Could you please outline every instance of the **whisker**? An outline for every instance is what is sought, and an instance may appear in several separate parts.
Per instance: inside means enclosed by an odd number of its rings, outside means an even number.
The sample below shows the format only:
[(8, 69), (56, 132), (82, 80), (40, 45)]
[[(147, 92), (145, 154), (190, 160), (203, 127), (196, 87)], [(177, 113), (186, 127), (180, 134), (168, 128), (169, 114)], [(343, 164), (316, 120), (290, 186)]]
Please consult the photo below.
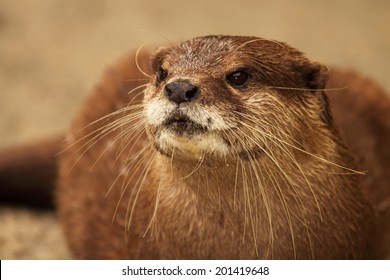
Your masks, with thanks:
[(283, 48), (286, 48), (286, 46), (282, 43), (275, 40), (262, 38), (256, 38), (258, 39), (253, 39), (241, 44), (242, 45), (240, 45), (234, 50), (236, 51), (241, 48), (249, 44), (261, 41), (265, 41), (273, 43)]
[(143, 170), (141, 175), (138, 179), (135, 185), (132, 193), (132, 197), (134, 192), (137, 189), (131, 209), (130, 210), (130, 206), (131, 198), (129, 199), (128, 208), (126, 216), (128, 217), (127, 220), (127, 225), (126, 229), (129, 233), (132, 222), (134, 212), (137, 201), (142, 188), (143, 187), (146, 180), (155, 157), (155, 153), (150, 157), (148, 162)]
[(195, 167), (194, 168), (189, 174), (179, 179), (184, 180), (188, 178), (192, 175), (197, 171), (198, 171), (202, 164), (204, 160), (205, 156), (203, 152), (202, 152)]
[(135, 56), (135, 60), (136, 66), (141, 73), (142, 74), (150, 79), (153, 77), (148, 74), (140, 67), (138, 57), (139, 59), (139, 54), (141, 50), (146, 44), (151, 43), (149, 42), (145, 42), (139, 46), (136, 52)]
[[(304, 150), (304, 149), (298, 147), (289, 143), (286, 141), (282, 139), (277, 138), (273, 135), (262, 131), (257, 130), (259, 129), (253, 128), (258, 131), (257, 132), (262, 134), (268, 137), (273, 138), (280, 142), (293, 148), (301, 152), (320, 160), (326, 163), (340, 168), (351, 172), (355, 174), (365, 175), (365, 173), (360, 171), (359, 171), (343, 166), (330, 161), (319, 156)], [(246, 115), (239, 112), (236, 113), (240, 114), (243, 117), (247, 119), (247, 120), (251, 120), (251, 118)]]
[[(116, 207), (114, 211), (113, 217), (115, 217), (118, 211), (121, 202), (128, 187), (134, 176), (143, 165), (144, 165), (144, 170), (142, 171), (141, 172), (141, 176), (146, 168), (144, 162), (149, 158), (148, 155), (149, 155), (146, 151), (150, 150), (150, 145), (147, 145), (135, 155), (134, 156), (130, 163), (129, 163), (125, 166), (124, 170), (131, 170), (132, 172), (130, 177), (126, 176), (123, 180), (122, 185), (120, 196), (117, 203)], [(137, 187), (139, 178), (134, 185), (133, 190), (130, 196), (129, 200), (130, 202), (134, 194), (134, 191)], [(113, 187), (114, 187), (116, 182), (114, 181), (111, 185), (107, 192), (107, 194), (112, 191)], [(117, 180), (121, 175), (120, 173), (117, 177)], [(134, 167), (133, 163), (136, 163)]]
[(161, 193), (161, 181), (158, 186), (157, 191), (155, 205), (151, 220), (150, 221), (145, 232), (143, 236), (145, 238), (146, 235), (148, 231), (152, 228), (151, 235), (153, 234), (153, 228), (154, 226), (157, 222), (157, 212), (159, 204)]
[(349, 88), (349, 86), (347, 86), (336, 88), (315, 89), (305, 88), (291, 87), (275, 86), (268, 86), (265, 88), (274, 89), (291, 90), (304, 91), (319, 92), (323, 92), (338, 91), (345, 90)]

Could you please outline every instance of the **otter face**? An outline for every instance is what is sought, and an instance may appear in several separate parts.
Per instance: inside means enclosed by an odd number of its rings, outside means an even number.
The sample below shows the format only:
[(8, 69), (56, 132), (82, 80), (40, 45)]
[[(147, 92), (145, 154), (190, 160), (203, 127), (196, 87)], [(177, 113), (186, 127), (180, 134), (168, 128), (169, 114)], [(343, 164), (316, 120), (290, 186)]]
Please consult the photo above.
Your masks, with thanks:
[[(299, 52), (282, 43), (250, 37), (209, 36), (180, 43), (171, 47), (157, 50), (152, 60), (152, 68), (154, 73), (146, 90), (144, 100), (147, 132), (155, 147), (164, 154), (170, 155), (175, 151), (181, 151), (196, 157), (207, 154), (224, 157), (229, 155), (233, 156), (248, 157), (261, 152), (271, 141), (268, 135), (275, 135), (275, 128), (283, 125), (289, 127), (297, 114), (297, 108), (302, 107), (303, 116), (306, 110), (301, 106), (302, 100), (309, 100), (304, 103), (314, 107), (317, 102), (310, 101), (314, 95), (309, 91), (323, 88), (325, 83), (321, 73), (322, 67), (309, 61)], [(282, 88), (307, 89), (305, 92), (283, 90)]]

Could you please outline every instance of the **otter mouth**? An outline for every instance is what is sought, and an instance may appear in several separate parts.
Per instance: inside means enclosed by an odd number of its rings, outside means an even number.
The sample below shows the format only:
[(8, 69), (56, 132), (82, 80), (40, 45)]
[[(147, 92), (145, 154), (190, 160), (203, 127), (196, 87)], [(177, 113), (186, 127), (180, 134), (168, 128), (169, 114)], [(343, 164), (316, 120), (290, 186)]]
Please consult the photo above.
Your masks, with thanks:
[(179, 136), (191, 136), (205, 133), (208, 131), (207, 127), (201, 125), (193, 121), (187, 116), (181, 113), (173, 113), (164, 121), (163, 126), (173, 133)]

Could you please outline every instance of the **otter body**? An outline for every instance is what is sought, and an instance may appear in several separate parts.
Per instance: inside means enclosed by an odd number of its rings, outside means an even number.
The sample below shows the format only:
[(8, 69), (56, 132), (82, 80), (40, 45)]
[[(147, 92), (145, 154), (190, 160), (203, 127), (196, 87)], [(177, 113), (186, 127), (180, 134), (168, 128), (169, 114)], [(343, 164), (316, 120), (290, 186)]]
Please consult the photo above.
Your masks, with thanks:
[(337, 118), (333, 120), (324, 91), (329, 73), (321, 64), (308, 60), (303, 54), (283, 43), (250, 37), (210, 36), (195, 39), (157, 50), (150, 59), (147, 51), (129, 55), (108, 71), (73, 123), (66, 138), (65, 151), (60, 155), (57, 197), (60, 218), (71, 248), (76, 258), (132, 259), (321, 259), (370, 258), (374, 256), (375, 212), (360, 183), (363, 169), (355, 165), (350, 153), (340, 138), (336, 123), (342, 123)]

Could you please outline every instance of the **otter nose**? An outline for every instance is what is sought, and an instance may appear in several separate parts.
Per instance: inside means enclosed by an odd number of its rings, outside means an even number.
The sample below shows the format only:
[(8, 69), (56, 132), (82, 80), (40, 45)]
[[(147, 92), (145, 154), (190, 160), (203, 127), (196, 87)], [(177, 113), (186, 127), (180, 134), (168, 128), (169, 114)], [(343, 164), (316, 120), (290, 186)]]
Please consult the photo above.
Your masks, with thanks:
[(193, 100), (197, 97), (199, 96), (199, 88), (188, 81), (177, 81), (170, 83), (165, 86), (165, 91), (164, 93), (167, 98), (172, 101), (179, 105), (180, 104), (184, 102), (189, 102)]

